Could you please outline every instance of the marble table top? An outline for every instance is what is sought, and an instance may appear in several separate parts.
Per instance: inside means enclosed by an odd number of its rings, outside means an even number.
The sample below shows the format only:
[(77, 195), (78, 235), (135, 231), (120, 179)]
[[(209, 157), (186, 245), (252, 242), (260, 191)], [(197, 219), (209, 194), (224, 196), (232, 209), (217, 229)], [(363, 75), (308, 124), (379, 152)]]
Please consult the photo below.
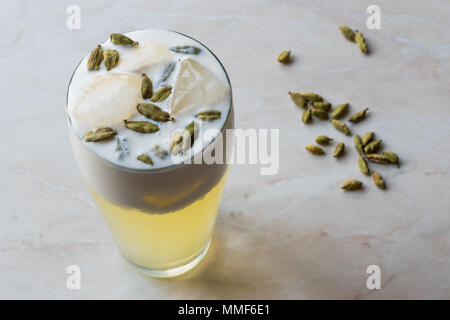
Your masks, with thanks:
[[(78, 0), (81, 17), (80, 29), (68, 29), (68, 1), (15, 1), (4, 4), (0, 14), (3, 34), (0, 40), (1, 157), (0, 166), (0, 298), (63, 299), (234, 299), (339, 299), (450, 298), (450, 148), (450, 3), (445, 0), (421, 1), (376, 1), (381, 10), (381, 30), (369, 30), (366, 25), (368, 1), (205, 1), (94, 1)], [(74, 160), (67, 132), (64, 109), (67, 84), (74, 68), (83, 55), (113, 32), (123, 32), (144, 28), (160, 28), (180, 31), (199, 39), (215, 52), (227, 69), (233, 85), (237, 128), (280, 129), (280, 169), (275, 176), (261, 176), (258, 165), (233, 165), (230, 170), (210, 252), (196, 269), (180, 277), (168, 280), (148, 279), (131, 270), (122, 259), (100, 214), (90, 197)], [(388, 186), (386, 191), (379, 190), (358, 169), (351, 139), (336, 132), (328, 123), (316, 121), (312, 126), (302, 125), (301, 111), (290, 102), (287, 91), (316, 91), (335, 104), (349, 101), (353, 111), (368, 106), (371, 114), (365, 121), (351, 128), (356, 132), (376, 131), (387, 149), (395, 151), (401, 157), (402, 167), (378, 167)], [(331, 157), (331, 147), (326, 148), (328, 156), (318, 158), (307, 153), (304, 147), (320, 134), (328, 135), (346, 143), (349, 151), (340, 162)], [(372, 54), (364, 56), (338, 32), (340, 23), (363, 30)], [(81, 266), (81, 290), (69, 290), (66, 285), (68, 265)], [(381, 271), (381, 289), (367, 289), (368, 265), (378, 265)], [(367, 187), (362, 192), (344, 193), (339, 185), (348, 178), (361, 179)], [(276, 61), (277, 53), (291, 49), (294, 61), (285, 67)]]

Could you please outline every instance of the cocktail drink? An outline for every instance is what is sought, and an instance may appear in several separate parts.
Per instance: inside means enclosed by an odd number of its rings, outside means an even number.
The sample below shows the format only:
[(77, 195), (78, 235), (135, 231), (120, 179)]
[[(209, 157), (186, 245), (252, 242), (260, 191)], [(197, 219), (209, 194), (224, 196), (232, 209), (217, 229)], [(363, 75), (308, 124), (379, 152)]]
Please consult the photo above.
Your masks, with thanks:
[[(211, 239), (227, 173), (230, 140), (224, 132), (234, 126), (231, 86), (223, 66), (209, 49), (194, 39), (176, 32), (160, 30), (142, 30), (123, 34), (112, 34), (110, 39), (98, 46), (80, 62), (73, 75), (68, 89), (67, 108), (69, 132), (76, 160), (88, 188), (104, 217), (123, 256), (137, 269), (151, 276), (162, 277), (176, 276), (193, 268), (207, 252)], [(204, 161), (205, 155), (214, 155), (214, 161)]]

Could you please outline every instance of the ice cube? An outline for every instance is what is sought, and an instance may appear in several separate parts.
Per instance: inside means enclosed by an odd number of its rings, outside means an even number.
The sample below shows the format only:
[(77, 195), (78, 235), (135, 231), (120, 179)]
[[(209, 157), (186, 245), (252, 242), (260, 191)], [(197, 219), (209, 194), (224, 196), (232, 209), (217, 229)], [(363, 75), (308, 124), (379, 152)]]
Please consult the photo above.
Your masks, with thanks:
[(141, 79), (138, 75), (132, 74), (106, 73), (95, 76), (91, 78), (76, 90), (78, 92), (71, 92), (72, 100), (69, 105), (69, 109), (75, 118), (92, 126), (113, 126), (121, 124), (124, 120), (129, 118), (136, 113), (136, 106), (140, 98), (140, 89)]
[(163, 45), (159, 43), (151, 41), (140, 41), (138, 46), (133, 46), (120, 48), (120, 60), (118, 65), (115, 69), (115, 72), (135, 72), (159, 63), (164, 63), (170, 60), (170, 54), (167, 48)]
[(179, 72), (175, 81), (172, 98), (170, 104), (170, 113), (174, 114), (201, 106), (209, 106), (215, 104), (226, 96), (227, 92), (227, 86), (216, 75), (193, 59), (188, 58), (181, 61)]

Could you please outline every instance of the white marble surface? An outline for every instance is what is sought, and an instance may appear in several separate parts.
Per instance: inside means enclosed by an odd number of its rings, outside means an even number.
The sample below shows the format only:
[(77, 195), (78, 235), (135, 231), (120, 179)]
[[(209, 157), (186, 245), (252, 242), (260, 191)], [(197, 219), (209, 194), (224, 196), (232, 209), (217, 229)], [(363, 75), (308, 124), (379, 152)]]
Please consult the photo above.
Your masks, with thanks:
[[(235, 1), (12, 1), (2, 4), (0, 15), (2, 30), (0, 57), (1, 148), (0, 169), (0, 298), (135, 298), (140, 299), (209, 298), (351, 298), (361, 299), (396, 298), (450, 298), (450, 202), (449, 197), (450, 129), (450, 3), (445, 0), (421, 1), (376, 1), (382, 11), (382, 30), (370, 31), (365, 27), (366, 9), (371, 1)], [(230, 172), (211, 250), (199, 267), (184, 276), (169, 280), (148, 279), (128, 269), (113, 243), (111, 235), (89, 196), (74, 161), (67, 133), (64, 110), (66, 88), (71, 72), (82, 56), (111, 33), (154, 27), (179, 30), (201, 40), (219, 56), (229, 73), (233, 85), (237, 128), (280, 128), (280, 172), (275, 176), (259, 176), (259, 166), (233, 166)], [(353, 127), (358, 134), (372, 129), (380, 134), (387, 149), (395, 150), (403, 160), (401, 168), (379, 168), (390, 189), (385, 192), (377, 189), (358, 171), (354, 148), (339, 162), (331, 157), (317, 158), (306, 153), (304, 147), (320, 134), (328, 134), (351, 145), (351, 139), (342, 136), (324, 122), (306, 128), (300, 121), (300, 113), (290, 101), (287, 90), (317, 91), (333, 103), (350, 102), (353, 110), (367, 105), (372, 113), (366, 121)], [(372, 55), (365, 57), (340, 35), (336, 26), (343, 23), (364, 30)], [(372, 264), (380, 265), (382, 272), (382, 290), (366, 289), (366, 267)], [(78, 264), (82, 271), (82, 290), (66, 289), (66, 266)], [(81, 7), (81, 30), (67, 30), (66, 9), (70, 3)], [(344, 194), (339, 188), (340, 182), (353, 177), (362, 179), (367, 187), (362, 193)], [(274, 60), (283, 49), (292, 49), (295, 59), (293, 64), (283, 67)]]

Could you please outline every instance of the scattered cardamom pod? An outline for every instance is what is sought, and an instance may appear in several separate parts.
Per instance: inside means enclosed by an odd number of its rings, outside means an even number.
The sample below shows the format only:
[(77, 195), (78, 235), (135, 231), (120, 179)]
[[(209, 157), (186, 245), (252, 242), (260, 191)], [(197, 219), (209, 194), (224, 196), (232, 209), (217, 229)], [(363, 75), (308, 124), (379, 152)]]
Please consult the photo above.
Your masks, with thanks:
[(185, 54), (195, 54), (195, 55), (201, 52), (201, 49), (197, 47), (193, 46), (186, 45), (184, 46), (180, 46), (170, 47), (169, 50), (173, 51), (173, 52)]
[(368, 108), (365, 108), (365, 109), (358, 112), (350, 116), (351, 117), (347, 120), (354, 123), (356, 123), (364, 119), (367, 111), (368, 111)]
[(168, 155), (168, 151), (164, 149), (158, 145), (154, 145), (151, 150), (152, 153), (156, 156), (162, 160), (166, 158)]
[(372, 176), (373, 180), (375, 185), (381, 189), (386, 189), (385, 182), (379, 173), (375, 171), (373, 171)]
[(147, 164), (152, 165), (154, 164), (152, 159), (146, 154), (142, 154), (138, 156), (137, 159), (142, 162)]
[(368, 54), (368, 50), (367, 45), (365, 39), (363, 35), (360, 31), (357, 31), (355, 35), (355, 41), (358, 47), (362, 53), (367, 54)]
[(365, 146), (370, 142), (371, 142), (374, 136), (374, 132), (367, 132), (363, 135), (362, 139), (362, 143), (364, 147)]
[(303, 112), (302, 117), (302, 121), (305, 123), (310, 123), (312, 120), (311, 108), (310, 110), (309, 108)]
[(317, 101), (312, 103), (313, 107), (316, 108), (320, 109), (324, 111), (329, 111), (331, 108), (331, 104), (329, 102)]
[(323, 101), (323, 99), (320, 95), (310, 92), (304, 92), (300, 94), (308, 101), (312, 103), (314, 102), (318, 102)]
[(342, 142), (341, 142), (337, 144), (333, 154), (333, 157), (337, 158), (342, 156), (345, 152), (345, 144)]
[(306, 100), (305, 99), (300, 93), (296, 92), (288, 92), (291, 97), (292, 101), (299, 107), (302, 108), (306, 108), (307, 106)]
[(124, 120), (125, 125), (127, 128), (140, 133), (153, 133), (159, 131), (159, 127), (156, 125), (150, 122), (142, 121), (132, 121)]
[(350, 134), (351, 136), (351, 132), (350, 130), (344, 122), (337, 120), (333, 119), (332, 118), (331, 123), (335, 129), (349, 136)]
[(149, 103), (138, 103), (137, 108), (138, 112), (147, 118), (152, 120), (161, 122), (174, 121), (174, 118), (167, 112), (162, 110), (157, 106), (153, 104)]
[(332, 138), (325, 136), (317, 136), (315, 139), (315, 141), (317, 144), (325, 146), (325, 145), (329, 145), (333, 140)]
[(328, 114), (327, 112), (320, 109), (313, 108), (312, 110), (311, 108), (311, 113), (316, 117), (321, 120), (328, 120)]
[(92, 50), (90, 54), (88, 59), (87, 66), (89, 71), (98, 70), (99, 70), (101, 62), (102, 62), (104, 58), (103, 55), (103, 50), (100, 44), (97, 47)]
[(387, 151), (383, 152), (383, 154), (384, 156), (390, 164), (395, 164), (399, 165), (399, 159), (398, 155), (393, 152), (389, 151)]
[(349, 108), (349, 104), (348, 103), (344, 103), (337, 106), (331, 113), (331, 117), (334, 119), (339, 119), (343, 117), (347, 113)]
[(173, 71), (175, 67), (176, 63), (174, 62), (172, 62), (164, 69), (161, 75), (161, 77), (159, 81), (161, 83), (165, 81), (169, 78)]
[(366, 162), (362, 156), (359, 156), (358, 160), (358, 164), (361, 171), (363, 173), (367, 175), (371, 174), (370, 173), (370, 171), (368, 167)]
[(204, 110), (206, 111), (202, 111), (196, 114), (196, 118), (197, 118), (204, 121), (210, 121), (218, 119), (221, 117), (221, 113), (220, 111), (212, 110)]
[(367, 160), (371, 162), (381, 164), (385, 164), (389, 163), (387, 159), (384, 155), (380, 154), (372, 153), (374, 154), (367, 154), (365, 155)]
[(182, 135), (178, 132), (176, 132), (172, 135), (170, 149), (173, 154), (178, 154), (181, 150), (180, 144), (183, 139)]
[(96, 142), (109, 140), (113, 138), (117, 133), (118, 132), (113, 129), (108, 127), (100, 127), (95, 130), (88, 130), (88, 131), (84, 133), (83, 137), (86, 142)]
[(350, 41), (355, 42), (355, 35), (354, 31), (347, 26), (343, 25), (342, 24), (339, 28), (344, 37)]
[(346, 191), (353, 191), (358, 190), (362, 188), (363, 184), (361, 181), (355, 180), (351, 179), (353, 180), (349, 180), (343, 183), (341, 187), (343, 189)]
[(163, 101), (169, 97), (172, 91), (172, 87), (170, 86), (166, 86), (159, 89), (155, 92), (153, 94), (151, 98), (149, 99), (153, 102), (159, 102)]
[(110, 38), (111, 42), (117, 45), (131, 45), (133, 46), (138, 45), (138, 42), (134, 41), (128, 37), (122, 34), (116, 33), (114, 33), (110, 35)]
[(187, 125), (183, 134), (183, 139), (181, 143), (181, 152), (185, 152), (190, 148), (192, 147), (198, 134), (198, 128), (197, 124), (193, 121), (188, 125)]
[(153, 89), (153, 85), (151, 79), (144, 73), (142, 74), (141, 93), (142, 99), (147, 99), (151, 97), (152, 95)]
[(108, 71), (112, 69), (116, 66), (119, 61), (119, 55), (118, 51), (110, 49), (103, 51), (104, 58), (104, 62), (105, 66)]
[(318, 155), (323, 155), (324, 153), (324, 151), (319, 146), (313, 145), (308, 145), (305, 147), (306, 149), (307, 150), (313, 154)]
[(375, 153), (379, 148), (381, 144), (381, 140), (377, 140), (369, 143), (364, 147), (364, 151), (367, 153)]
[(362, 142), (360, 137), (359, 135), (355, 135), (354, 138), (354, 144), (355, 148), (360, 155), (364, 153), (363, 148)]
[(290, 55), (291, 51), (289, 50), (290, 51), (285, 51), (280, 53), (277, 58), (278, 60), (278, 62), (285, 64), (289, 62), (290, 59)]

